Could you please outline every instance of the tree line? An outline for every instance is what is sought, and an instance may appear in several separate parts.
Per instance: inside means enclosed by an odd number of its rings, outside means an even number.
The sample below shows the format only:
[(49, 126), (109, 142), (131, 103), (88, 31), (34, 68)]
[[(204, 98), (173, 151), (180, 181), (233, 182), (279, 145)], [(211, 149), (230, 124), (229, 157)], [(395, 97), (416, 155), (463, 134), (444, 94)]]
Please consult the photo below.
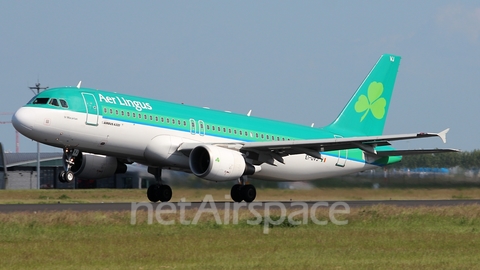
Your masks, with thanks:
[(389, 167), (394, 168), (420, 168), (424, 167), (431, 168), (449, 168), (458, 167), (466, 169), (473, 169), (480, 168), (480, 150), (474, 150), (470, 152), (457, 152), (441, 153), (433, 154), (415, 155), (411, 155), (403, 156), (402, 162), (394, 164)]

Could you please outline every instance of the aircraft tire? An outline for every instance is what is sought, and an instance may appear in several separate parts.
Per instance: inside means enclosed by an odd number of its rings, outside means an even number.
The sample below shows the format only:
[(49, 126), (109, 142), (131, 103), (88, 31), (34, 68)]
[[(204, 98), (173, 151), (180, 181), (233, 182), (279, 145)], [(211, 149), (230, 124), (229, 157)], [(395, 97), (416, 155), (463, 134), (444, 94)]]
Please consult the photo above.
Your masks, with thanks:
[(231, 197), (234, 202), (240, 202), (244, 199), (242, 199), (242, 194), (241, 189), (242, 191), (242, 185), (238, 184), (235, 184), (231, 189)]
[(159, 200), (162, 202), (168, 202), (172, 197), (173, 192), (172, 191), (171, 187), (167, 185), (161, 185), (159, 190), (158, 191)]
[(58, 179), (61, 183), (65, 183), (65, 171), (63, 170), (59, 173), (58, 178)]
[(160, 194), (159, 190), (161, 186), (160, 184), (153, 184), (152, 186), (151, 184), (147, 190), (147, 198), (152, 202), (158, 202), (160, 199)]
[(65, 171), (64, 177), (64, 181), (65, 183), (69, 183), (73, 181), (74, 181), (75, 177), (73, 172), (71, 171), (67, 171), (66, 173)]
[(256, 196), (256, 190), (254, 186), (252, 185), (246, 185), (242, 187), (241, 191), (241, 195), (242, 197), (245, 202), (251, 202), (255, 200)]

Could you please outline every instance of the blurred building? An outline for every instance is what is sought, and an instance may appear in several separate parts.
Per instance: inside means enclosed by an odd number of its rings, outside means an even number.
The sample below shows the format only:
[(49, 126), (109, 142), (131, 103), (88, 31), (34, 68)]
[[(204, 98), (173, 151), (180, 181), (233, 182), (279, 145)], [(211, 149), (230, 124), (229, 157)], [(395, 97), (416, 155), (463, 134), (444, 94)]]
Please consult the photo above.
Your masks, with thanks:
[[(62, 157), (62, 153), (40, 153), (40, 189), (50, 189), (54, 188), (63, 189), (86, 188), (145, 188), (155, 182), (155, 178), (147, 172), (145, 166), (128, 165), (128, 171), (124, 174), (118, 174), (108, 178), (100, 179), (85, 179), (77, 178), (71, 183), (63, 183), (58, 180), (59, 173), (63, 170)], [(0, 189), (37, 189), (38, 185), (37, 180), (37, 153), (5, 153), (0, 142)]]

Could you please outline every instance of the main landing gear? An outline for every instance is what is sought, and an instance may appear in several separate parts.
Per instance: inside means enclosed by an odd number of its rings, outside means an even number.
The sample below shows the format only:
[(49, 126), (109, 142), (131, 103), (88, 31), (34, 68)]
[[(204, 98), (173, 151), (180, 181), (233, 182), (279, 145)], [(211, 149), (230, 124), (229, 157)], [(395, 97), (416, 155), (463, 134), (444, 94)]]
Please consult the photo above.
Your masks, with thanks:
[(172, 189), (167, 185), (163, 184), (163, 182), (161, 178), (161, 173), (162, 169), (161, 168), (157, 168), (149, 167), (148, 172), (154, 175), (157, 181), (157, 183), (150, 186), (147, 190), (147, 198), (152, 202), (156, 202), (160, 201), (163, 202), (167, 202), (171, 199), (172, 195)]
[[(152, 202), (156, 202), (160, 201), (163, 202), (167, 202), (171, 200), (172, 196), (172, 191), (171, 187), (163, 183), (161, 177), (161, 173), (162, 169), (160, 168), (149, 167), (148, 172), (154, 175), (157, 181), (158, 182), (150, 186), (147, 190), (147, 198)], [(240, 202), (244, 201), (247, 202), (251, 202), (255, 200), (256, 196), (256, 190), (254, 186), (250, 184), (246, 184), (246, 177), (241, 177), (239, 180), (239, 184), (234, 185), (231, 190), (231, 196), (232, 200), (236, 202)]]
[(233, 186), (231, 190), (231, 196), (232, 200), (236, 202), (240, 202), (243, 200), (246, 202), (252, 202), (256, 197), (256, 190), (254, 186), (250, 184), (245, 184), (246, 180), (245, 177), (241, 177), (239, 181), (240, 183)]
[(75, 164), (75, 160), (78, 155), (79, 155), (80, 151), (77, 149), (71, 149), (65, 148), (64, 151), (63, 155), (64, 163), (64, 170), (61, 171), (58, 176), (59, 181), (63, 183), (68, 183), (73, 182), (75, 178), (74, 174), (71, 169)]

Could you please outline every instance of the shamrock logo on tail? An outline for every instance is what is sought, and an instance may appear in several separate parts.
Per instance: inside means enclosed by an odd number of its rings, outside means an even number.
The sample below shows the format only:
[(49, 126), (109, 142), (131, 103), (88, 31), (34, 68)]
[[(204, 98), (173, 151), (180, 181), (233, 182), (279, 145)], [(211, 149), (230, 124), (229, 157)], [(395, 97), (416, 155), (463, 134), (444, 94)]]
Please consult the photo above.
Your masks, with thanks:
[(365, 112), (361, 118), (360, 122), (362, 122), (369, 112), (371, 111), (373, 115), (376, 119), (381, 119), (384, 117), (385, 113), (386, 102), (385, 98), (381, 97), (383, 90), (383, 84), (379, 82), (371, 82), (368, 88), (368, 97), (364, 95), (360, 96), (355, 104), (355, 111), (359, 113)]

